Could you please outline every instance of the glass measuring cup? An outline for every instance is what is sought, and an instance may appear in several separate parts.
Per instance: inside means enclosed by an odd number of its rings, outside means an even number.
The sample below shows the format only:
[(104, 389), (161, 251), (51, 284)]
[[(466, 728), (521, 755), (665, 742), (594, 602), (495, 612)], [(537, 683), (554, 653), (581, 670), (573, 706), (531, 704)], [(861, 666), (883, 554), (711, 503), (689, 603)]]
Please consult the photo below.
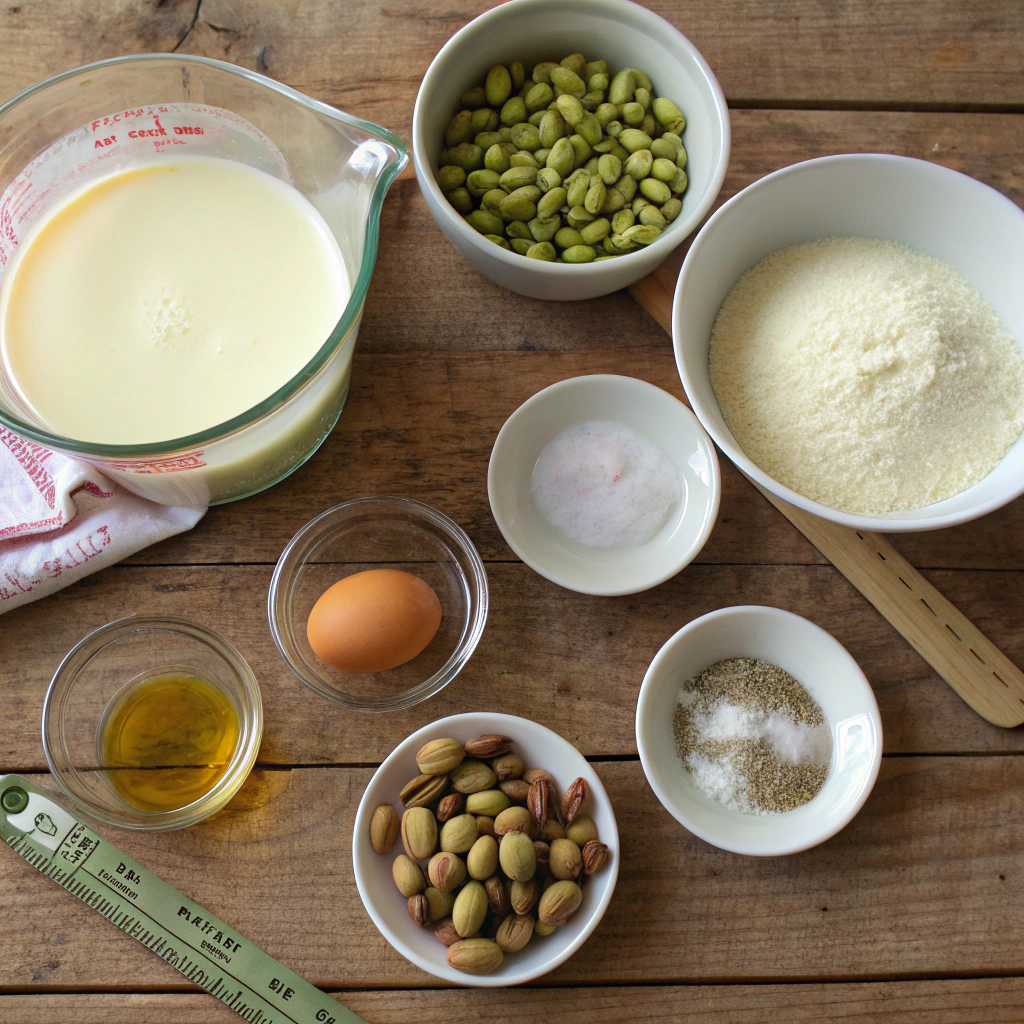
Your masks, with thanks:
[(25, 406), (0, 360), (0, 425), (28, 440), (97, 465), (116, 482), (142, 496), (166, 504), (199, 505), (222, 503), (251, 495), (283, 479), (311, 455), (331, 431), (347, 399), (354, 345), (377, 250), (380, 209), (387, 190), (409, 160), (403, 143), (386, 129), (350, 116), (265, 77), (227, 63), (194, 56), (151, 54), (116, 58), (78, 68), (30, 87), (0, 108), (0, 278), (18, 242), (54, 204), (92, 180), (136, 165), (185, 153), (232, 159), (266, 172), (296, 187), (318, 210), (337, 239), (353, 290), (339, 323), (304, 369), (262, 402), (242, 414), (205, 431), (159, 443), (131, 445), (94, 444), (54, 434)]

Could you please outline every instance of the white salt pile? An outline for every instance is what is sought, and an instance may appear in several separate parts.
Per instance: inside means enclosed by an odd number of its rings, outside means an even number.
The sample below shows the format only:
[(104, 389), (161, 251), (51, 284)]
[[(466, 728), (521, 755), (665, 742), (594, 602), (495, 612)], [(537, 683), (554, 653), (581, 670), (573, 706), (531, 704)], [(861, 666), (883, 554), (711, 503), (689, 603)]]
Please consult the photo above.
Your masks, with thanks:
[(648, 542), (662, 528), (674, 503), (681, 499), (680, 476), (667, 456), (653, 443), (624, 424), (611, 421), (591, 421), (569, 427), (548, 443), (538, 458), (532, 477), (532, 493), (537, 507), (546, 522), (574, 541), (595, 548), (633, 547)]

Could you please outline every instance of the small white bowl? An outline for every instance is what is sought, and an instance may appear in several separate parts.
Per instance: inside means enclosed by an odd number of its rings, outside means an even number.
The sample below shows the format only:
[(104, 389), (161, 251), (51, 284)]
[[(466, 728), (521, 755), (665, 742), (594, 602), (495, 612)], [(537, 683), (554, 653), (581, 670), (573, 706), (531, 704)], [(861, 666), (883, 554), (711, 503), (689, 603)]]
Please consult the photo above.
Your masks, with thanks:
[[(864, 804), (876, 780), (882, 755), (882, 729), (878, 708), (871, 687), (853, 657), (830, 634), (802, 617), (775, 607), (735, 606), (712, 612), (693, 620), (668, 640), (651, 663), (640, 690), (636, 715), (637, 747), (647, 779), (664, 807), (687, 829), (713, 846), (747, 856), (777, 856), (800, 852), (826, 841), (848, 824)], [(731, 811), (699, 790), (682, 764), (676, 749), (673, 725), (678, 693), (682, 684), (717, 661), (736, 657), (749, 657), (771, 662), (793, 675), (817, 701), (832, 729), (833, 747), (831, 771), (819, 794), (800, 807), (784, 814), (757, 816)]]
[[(618, 877), (620, 852), (616, 819), (607, 794), (596, 772), (578, 751), (559, 735), (531, 720), (497, 713), (475, 712), (444, 718), (415, 732), (397, 746), (371, 778), (358, 807), (353, 834), (353, 867), (359, 894), (370, 917), (389, 943), (413, 964), (444, 981), (475, 987), (500, 987), (522, 984), (544, 975), (571, 957), (594, 931), (607, 909)], [(559, 796), (576, 777), (585, 778), (593, 793), (593, 806), (590, 813), (609, 852), (608, 863), (583, 883), (583, 902), (572, 919), (549, 936), (533, 938), (522, 951), (506, 955), (501, 966), (490, 975), (476, 976), (456, 971), (446, 963), (447, 949), (428, 927), (418, 928), (409, 917), (406, 899), (397, 891), (392, 876), (392, 862), (403, 850), (400, 838), (386, 855), (377, 854), (369, 843), (369, 825), (374, 809), (381, 803), (393, 804), (401, 814), (400, 789), (418, 773), (414, 754), (430, 739), (449, 737), (465, 742), (488, 733), (504, 734), (514, 740), (513, 751), (521, 756), (528, 767), (543, 767), (554, 776)]]
[[(714, 446), (689, 408), (662, 389), (636, 378), (614, 375), (590, 375), (563, 380), (533, 395), (505, 422), (493, 446), (488, 471), (488, 494), (492, 513), (501, 533), (516, 555), (542, 576), (567, 589), (600, 596), (617, 596), (643, 591), (666, 581), (688, 565), (704, 545), (716, 521), (720, 500), (720, 470)], [(536, 461), (547, 443), (568, 426), (594, 420), (610, 420), (626, 424), (658, 446), (674, 464), (682, 484), (682, 500), (673, 506), (661, 531), (647, 543), (634, 547), (600, 549), (582, 545), (562, 535), (542, 517), (532, 497), (531, 482)]]
[(1024, 260), (1024, 212), (999, 192), (965, 175), (925, 161), (883, 154), (847, 154), (804, 161), (765, 176), (730, 199), (710, 218), (691, 245), (677, 282), (672, 317), (676, 363), (692, 409), (718, 446), (745, 474), (784, 500), (818, 516), (857, 530), (892, 533), (936, 529), (969, 521), (993, 511), (1024, 493), (1024, 435), (989, 475), (966, 491), (922, 508), (873, 517), (843, 513), (801, 495), (766, 474), (743, 452), (723, 418), (710, 381), (708, 363), (710, 335), (720, 306), (740, 276), (774, 251), (823, 237), (858, 236), (898, 241), (956, 268), (991, 305), (1024, 350), (1024, 288), (1020, 282)]
[[(650, 273), (684, 240), (710, 210), (724, 182), (730, 152), (730, 128), (727, 105), (719, 83), (700, 53), (675, 27), (653, 12), (626, 0), (511, 0), (477, 17), (456, 33), (436, 55), (421, 83), (413, 114), (413, 154), (418, 181), (427, 205), (438, 226), (480, 273), (513, 292), (541, 299), (582, 300), (620, 290)], [(468, 225), (441, 193), (436, 177), (445, 126), (458, 110), (460, 94), (483, 81), (490, 66), (519, 59), (527, 63), (563, 57), (580, 51), (589, 59), (606, 59), (612, 70), (637, 66), (650, 75), (656, 94), (671, 98), (688, 120), (683, 138), (687, 148), (689, 185), (682, 195), (682, 212), (658, 240), (632, 254), (588, 265), (558, 264), (529, 259), (498, 247)]]

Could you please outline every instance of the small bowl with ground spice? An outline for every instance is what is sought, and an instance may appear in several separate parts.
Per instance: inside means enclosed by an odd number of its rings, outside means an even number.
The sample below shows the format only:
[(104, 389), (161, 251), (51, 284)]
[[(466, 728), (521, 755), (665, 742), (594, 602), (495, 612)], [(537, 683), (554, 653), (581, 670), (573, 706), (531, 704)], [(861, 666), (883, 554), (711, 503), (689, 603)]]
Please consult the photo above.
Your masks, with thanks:
[(871, 687), (854, 659), (830, 634), (800, 616), (777, 608), (738, 605), (706, 614), (681, 629), (661, 648), (645, 675), (636, 710), (637, 746), (648, 781), (665, 808), (690, 831), (715, 847), (750, 856), (780, 856), (812, 848), (842, 830), (863, 806), (877, 778), (882, 750), (881, 720)]

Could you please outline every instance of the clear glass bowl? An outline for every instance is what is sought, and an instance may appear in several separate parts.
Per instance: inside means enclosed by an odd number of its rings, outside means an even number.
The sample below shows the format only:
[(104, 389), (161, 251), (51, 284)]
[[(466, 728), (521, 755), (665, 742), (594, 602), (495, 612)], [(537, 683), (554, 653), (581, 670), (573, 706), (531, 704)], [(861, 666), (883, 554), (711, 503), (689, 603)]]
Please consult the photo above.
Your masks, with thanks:
[[(459, 673), (474, 651), (483, 632), (488, 610), (488, 585), (484, 565), (469, 536), (448, 517), (424, 503), (402, 497), (380, 496), (356, 499), (334, 506), (306, 524), (290, 541), (277, 563), (268, 596), (268, 614), (273, 638), (288, 667), (306, 686), (339, 705), (365, 711), (391, 711), (410, 707), (438, 693)], [(436, 592), (442, 607), (441, 625), (431, 644), (412, 661), (384, 673), (348, 673), (325, 663), (312, 651), (305, 632), (310, 610), (324, 591), (343, 577), (371, 568), (401, 568), (425, 580)]]
[(54, 434), (27, 409), (0, 364), (0, 423), (21, 436), (75, 458), (91, 462), (131, 491), (164, 504), (207, 505), (238, 499), (270, 487), (300, 466), (331, 432), (347, 398), (356, 336), (377, 252), (380, 210), (387, 190), (409, 159), (403, 143), (388, 130), (345, 114), (263, 76), (217, 60), (172, 54), (150, 54), (117, 58), (84, 66), (34, 85), (0, 107), (0, 277), (18, 241), (53, 204), (92, 179), (145, 162), (185, 153), (232, 159), (269, 173), (298, 189), (316, 207), (337, 239), (352, 286), (352, 295), (337, 325), (307, 365), (269, 397), (244, 413), (202, 432), (158, 443), (134, 445), (93, 444)]
[[(256, 759), (263, 728), (262, 700), (255, 676), (243, 657), (227, 640), (206, 628), (175, 618), (132, 616), (113, 621), (90, 633), (71, 650), (56, 671), (45, 698), (42, 725), (43, 747), (51, 772), (66, 796), (84, 812), (102, 822), (136, 830), (170, 830), (194, 824), (224, 807), (246, 779)], [(125, 802), (118, 794), (99, 758), (99, 739), (105, 719), (124, 692), (126, 685), (168, 671), (187, 671), (214, 683), (233, 701), (238, 717), (239, 735), (228, 767), (210, 790), (201, 797), (173, 811), (144, 812)]]

